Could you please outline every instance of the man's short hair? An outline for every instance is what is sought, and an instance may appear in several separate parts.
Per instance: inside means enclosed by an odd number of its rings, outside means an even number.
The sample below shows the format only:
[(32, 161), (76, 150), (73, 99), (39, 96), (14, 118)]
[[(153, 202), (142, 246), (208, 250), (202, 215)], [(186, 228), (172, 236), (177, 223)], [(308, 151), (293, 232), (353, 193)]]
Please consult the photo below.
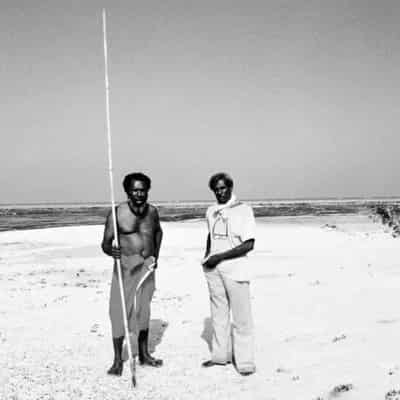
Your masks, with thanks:
[(209, 187), (213, 192), (214, 190), (216, 185), (219, 180), (223, 180), (225, 183), (229, 188), (233, 188), (233, 179), (226, 173), (222, 172), (212, 175), (209, 181)]
[(123, 187), (126, 193), (128, 193), (130, 186), (131, 182), (134, 181), (139, 181), (143, 182), (146, 186), (146, 187), (148, 191), (151, 187), (151, 179), (146, 175), (140, 172), (134, 172), (136, 173), (131, 173), (125, 176), (123, 180)]

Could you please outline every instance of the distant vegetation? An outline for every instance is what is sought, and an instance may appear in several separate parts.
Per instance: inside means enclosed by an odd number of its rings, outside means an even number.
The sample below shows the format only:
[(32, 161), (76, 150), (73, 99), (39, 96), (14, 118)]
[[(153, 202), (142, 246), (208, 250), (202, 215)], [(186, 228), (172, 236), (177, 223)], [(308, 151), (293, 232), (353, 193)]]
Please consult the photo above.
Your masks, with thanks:
[(384, 225), (390, 230), (393, 237), (397, 237), (400, 236), (400, 208), (399, 204), (392, 204), (386, 205), (382, 204), (376, 206), (374, 212), (375, 210), (375, 217)]
[[(363, 214), (373, 216), (376, 221), (380, 221), (391, 230), (394, 237), (400, 235), (399, 217), (400, 213), (400, 201), (393, 200), (387, 201), (365, 201), (361, 200), (339, 201), (281, 201), (255, 201), (251, 202), (256, 217), (305, 216), (320, 216), (344, 214)], [(63, 206), (42, 207), (12, 207), (0, 209), (0, 231), (81, 225), (102, 225), (110, 208), (102, 206), (82, 206), (76, 207)], [(178, 204), (158, 204), (158, 210), (162, 221), (178, 221), (204, 218), (205, 212), (209, 203), (198, 203), (194, 204), (186, 203)]]

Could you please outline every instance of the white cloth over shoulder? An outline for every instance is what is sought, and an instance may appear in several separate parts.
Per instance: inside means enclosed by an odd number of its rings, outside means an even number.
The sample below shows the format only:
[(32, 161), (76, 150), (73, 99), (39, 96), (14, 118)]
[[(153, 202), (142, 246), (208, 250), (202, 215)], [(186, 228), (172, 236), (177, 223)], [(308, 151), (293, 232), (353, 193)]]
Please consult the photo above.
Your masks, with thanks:
[[(232, 196), (229, 202), (223, 205), (216, 204), (211, 206), (207, 209), (206, 216), (211, 243), (210, 251), (210, 255), (220, 253), (231, 249), (250, 239), (255, 239), (255, 232), (256, 228), (254, 214), (252, 208), (248, 205), (237, 201), (235, 196)], [(235, 281), (250, 281), (252, 273), (248, 255), (224, 261), (216, 266), (222, 274)]]

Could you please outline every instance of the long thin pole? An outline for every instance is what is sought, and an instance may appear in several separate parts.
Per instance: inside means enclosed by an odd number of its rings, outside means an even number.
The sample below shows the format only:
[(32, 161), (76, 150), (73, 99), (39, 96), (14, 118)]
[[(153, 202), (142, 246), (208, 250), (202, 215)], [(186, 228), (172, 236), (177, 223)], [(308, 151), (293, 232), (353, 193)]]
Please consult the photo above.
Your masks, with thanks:
[[(104, 52), (105, 74), (106, 109), (107, 132), (108, 146), (109, 173), (111, 198), (112, 214), (114, 234), (114, 242), (117, 247), (119, 247), (119, 243), (117, 225), (115, 205), (113, 175), (112, 152), (111, 130), (110, 117), (109, 85), (108, 72), (107, 32), (106, 27), (106, 10), (103, 8), (103, 34)], [(125, 298), (120, 260), (116, 258), (116, 264), (121, 298), (123, 319), (125, 334), (125, 338), (127, 345), (130, 367), (132, 375), (132, 380), (133, 386), (136, 386), (136, 370), (135, 359), (133, 357), (127, 317)]]

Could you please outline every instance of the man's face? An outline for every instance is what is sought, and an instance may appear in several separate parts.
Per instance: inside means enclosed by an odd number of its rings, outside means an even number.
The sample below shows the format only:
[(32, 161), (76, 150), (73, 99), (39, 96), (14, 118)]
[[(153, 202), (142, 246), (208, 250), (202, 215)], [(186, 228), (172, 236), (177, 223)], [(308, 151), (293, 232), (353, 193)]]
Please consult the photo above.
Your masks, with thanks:
[(145, 183), (141, 181), (137, 180), (132, 180), (131, 182), (127, 193), (130, 200), (132, 201), (133, 205), (140, 207), (146, 203), (148, 198), (148, 191), (149, 191)]
[(219, 204), (223, 204), (227, 203), (230, 199), (232, 194), (232, 188), (228, 187), (224, 180), (220, 179), (216, 184), (213, 191)]

